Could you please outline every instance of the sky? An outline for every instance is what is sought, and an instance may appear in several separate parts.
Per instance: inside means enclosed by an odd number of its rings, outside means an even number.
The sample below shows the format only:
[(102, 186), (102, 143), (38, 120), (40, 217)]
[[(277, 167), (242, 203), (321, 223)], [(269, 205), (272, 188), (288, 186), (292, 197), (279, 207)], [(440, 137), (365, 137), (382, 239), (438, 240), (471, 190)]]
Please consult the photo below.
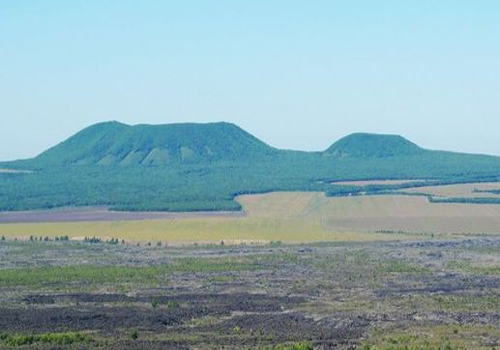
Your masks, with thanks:
[(129, 124), (226, 121), (235, 123), (275, 147), (302, 150), (323, 150), (336, 140), (352, 132), (366, 132), (400, 134), (426, 148), (500, 155), (500, 2), (496, 0), (394, 0), (296, 1), (254, 0), (250, 1), (96, 0), (75, 1), (59, 0), (0, 0), (0, 161), (34, 156), (87, 126), (100, 121), (118, 120)]

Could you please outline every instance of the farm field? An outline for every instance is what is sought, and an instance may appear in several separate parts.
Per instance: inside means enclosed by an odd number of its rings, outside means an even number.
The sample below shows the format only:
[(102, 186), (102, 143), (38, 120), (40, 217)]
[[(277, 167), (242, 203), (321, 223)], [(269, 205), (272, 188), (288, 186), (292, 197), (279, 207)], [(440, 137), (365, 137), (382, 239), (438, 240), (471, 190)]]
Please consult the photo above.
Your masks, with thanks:
[[(425, 235), (440, 234), (445, 235), (500, 234), (500, 205), (488, 204), (471, 204), (429, 203), (426, 197), (393, 195), (342, 197), (327, 198), (321, 192), (276, 192), (268, 194), (239, 196), (237, 199), (244, 209), (244, 214), (193, 213), (189, 214), (164, 214), (172, 216), (166, 218), (150, 219), (154, 213), (143, 213), (145, 220), (133, 220), (134, 216), (142, 213), (118, 213), (109, 215), (123, 215), (121, 220), (69, 222), (21, 223), (0, 224), (0, 235), (11, 237), (27, 238), (31, 236), (68, 236), (75, 239), (82, 239), (86, 237), (118, 238), (132, 241), (160, 241), (172, 244), (180, 244), (198, 242), (261, 242), (279, 241), (293, 243), (306, 242), (343, 241), (364, 241), (405, 239)], [(128, 215), (133, 215), (127, 220), (122, 219)], [(56, 211), (50, 215), (57, 215)]]
[(469, 237), (464, 239), (421, 239), (417, 241), (320, 243), (301, 245), (204, 245), (181, 247), (148, 245), (70, 242), (28, 242), (0, 241), (0, 349), (61, 349), (246, 349), (269, 350), (375, 349), (384, 350), (425, 349), (431, 350), (496, 349), (500, 346), (500, 237)]
[(212, 218), (211, 217), (195, 219), (161, 220), (118, 221), (46, 223), (14, 224), (0, 225), (0, 235), (26, 239), (30, 236), (51, 237), (63, 236), (67, 235), (73, 239), (82, 240), (86, 237), (100, 237), (104, 239), (116, 238), (131, 241), (147, 241), (154, 242), (159, 241), (170, 244), (211, 243), (219, 243), (223, 241), (227, 243), (267, 243), (273, 241), (298, 242), (353, 241), (392, 240), (396, 238), (406, 239), (405, 235), (376, 234), (364, 232), (338, 232), (327, 230), (316, 221), (285, 218)]
[(363, 181), (337, 181), (330, 183), (336, 185), (357, 186), (379, 185), (399, 185), (412, 183), (426, 181), (424, 180), (367, 180)]
[(500, 205), (443, 203), (430, 203), (426, 197), (393, 195), (361, 196), (328, 198), (319, 193), (306, 193), (274, 193), (262, 195), (246, 196), (238, 199), (250, 216), (263, 218), (276, 217), (284, 217), (308, 219), (320, 223), (321, 227), (328, 231), (376, 232), (381, 231), (390, 231), (410, 233), (461, 234), (500, 234)]
[(400, 190), (399, 192), (412, 194), (419, 193), (431, 195), (443, 198), (500, 198), (499, 194), (492, 193), (486, 191), (500, 191), (500, 183), (496, 182), (490, 183), (477, 183), (436, 186), (422, 187)]

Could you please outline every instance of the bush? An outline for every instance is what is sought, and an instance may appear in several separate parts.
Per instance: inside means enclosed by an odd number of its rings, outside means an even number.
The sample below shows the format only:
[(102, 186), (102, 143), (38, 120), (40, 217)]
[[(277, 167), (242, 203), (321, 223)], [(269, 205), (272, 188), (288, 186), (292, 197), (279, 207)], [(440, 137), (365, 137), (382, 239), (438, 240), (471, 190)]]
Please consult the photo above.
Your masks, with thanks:
[(179, 307), (180, 306), (178, 302), (176, 301), (168, 301), (166, 304), (167, 307), (170, 308), (174, 309)]
[(292, 343), (277, 345), (270, 348), (267, 350), (314, 350), (313, 346), (308, 342), (302, 342), (298, 343)]

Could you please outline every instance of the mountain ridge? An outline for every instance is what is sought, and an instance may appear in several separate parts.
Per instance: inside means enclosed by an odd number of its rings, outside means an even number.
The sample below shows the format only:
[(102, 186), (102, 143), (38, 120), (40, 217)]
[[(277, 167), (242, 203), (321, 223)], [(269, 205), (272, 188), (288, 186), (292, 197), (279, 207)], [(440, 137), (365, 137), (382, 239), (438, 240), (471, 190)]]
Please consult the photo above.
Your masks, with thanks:
[(462, 155), (495, 157), (495, 156), (444, 151), (433, 151), (423, 148), (400, 135), (359, 132), (350, 134), (338, 140), (322, 151), (307, 151), (280, 149), (271, 146), (235, 124), (226, 122), (153, 124), (141, 124), (131, 125), (116, 121), (106, 121), (91, 125), (79, 131), (72, 136), (32, 158), (4, 162), (0, 162), (1, 167), (16, 166), (22, 168), (31, 167), (35, 168), (51, 166), (95, 165), (104, 166), (172, 166), (184, 164), (201, 164), (205, 163), (262, 160), (271, 160), (277, 157), (296, 157), (321, 156), (328, 159), (359, 159), (415, 156), (430, 152), (452, 153)]

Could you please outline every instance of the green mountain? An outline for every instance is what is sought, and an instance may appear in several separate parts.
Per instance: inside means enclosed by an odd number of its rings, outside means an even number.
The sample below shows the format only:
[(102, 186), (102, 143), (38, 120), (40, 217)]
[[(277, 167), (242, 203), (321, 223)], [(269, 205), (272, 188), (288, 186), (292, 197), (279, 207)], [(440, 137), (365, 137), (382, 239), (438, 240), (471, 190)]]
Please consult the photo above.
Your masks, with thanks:
[(420, 154), (426, 151), (423, 149), (399, 135), (385, 135), (361, 133), (356, 133), (347, 136), (337, 141), (325, 151), (326, 154), (337, 157), (356, 157), (360, 158), (375, 157), (383, 157), (404, 156)]
[[(0, 169), (25, 169), (31, 172), (0, 171), (0, 211), (40, 209), (67, 206), (83, 206), (104, 205), (116, 210), (165, 211), (238, 210), (240, 205), (233, 199), (240, 194), (276, 191), (322, 191), (331, 196), (353, 194), (353, 188), (334, 184), (335, 181), (352, 180), (410, 179), (429, 180), (439, 184), (485, 181), (500, 181), (500, 157), (426, 150), (397, 135), (352, 134), (338, 141), (323, 152), (308, 152), (279, 150), (271, 147), (235, 125), (227, 123), (151, 125), (131, 126), (116, 122), (107, 122), (90, 126), (61, 143), (32, 159), (0, 163)], [(394, 187), (376, 186), (362, 192), (394, 190)]]
[(223, 122), (219, 123), (197, 124), (192, 123), (160, 125), (139, 125), (131, 126), (117, 122), (106, 122), (93, 125), (79, 132), (65, 141), (44, 152), (32, 160), (33, 164), (43, 166), (66, 165), (136, 165), (157, 166), (187, 163), (246, 160), (276, 153), (277, 151), (235, 125)]

